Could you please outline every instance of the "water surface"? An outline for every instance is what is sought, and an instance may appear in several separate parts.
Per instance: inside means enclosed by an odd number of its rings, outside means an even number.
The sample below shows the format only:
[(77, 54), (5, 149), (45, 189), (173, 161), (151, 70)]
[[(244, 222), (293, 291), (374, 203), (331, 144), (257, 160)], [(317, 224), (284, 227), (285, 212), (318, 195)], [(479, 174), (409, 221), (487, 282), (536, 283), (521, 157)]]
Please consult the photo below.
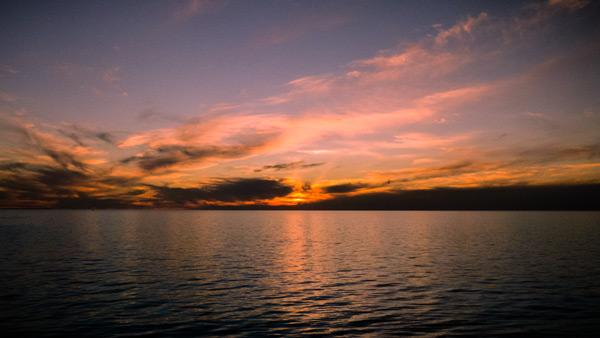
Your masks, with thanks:
[(598, 335), (600, 331), (600, 212), (477, 212), (333, 211), (29, 211), (7, 210), (0, 212), (0, 325), (3, 332), (43, 335), (128, 336), (348, 334), (441, 336), (462, 335), (531, 335), (549, 336)]

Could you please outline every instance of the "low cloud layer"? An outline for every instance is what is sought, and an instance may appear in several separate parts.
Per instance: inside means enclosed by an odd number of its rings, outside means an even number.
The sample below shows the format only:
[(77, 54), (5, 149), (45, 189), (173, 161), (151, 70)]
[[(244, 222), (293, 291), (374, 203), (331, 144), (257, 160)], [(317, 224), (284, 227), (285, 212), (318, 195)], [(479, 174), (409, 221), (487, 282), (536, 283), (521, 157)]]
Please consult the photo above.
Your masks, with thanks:
[(334, 194), (355, 192), (355, 191), (369, 187), (371, 185), (364, 183), (343, 183), (339, 184), (331, 185), (323, 187), (324, 192)]
[(254, 178), (241, 178), (237, 179), (224, 179), (196, 188), (177, 188), (152, 186), (157, 193), (157, 197), (158, 201), (172, 202), (178, 205), (184, 205), (188, 203), (215, 202), (245, 202), (261, 200), (267, 200), (288, 195), (293, 191), (293, 188), (283, 182), (277, 180)]
[(0, 180), (0, 189), (5, 193), (0, 203), (0, 207), (45, 208), (129, 208), (138, 206), (134, 197), (131, 193), (137, 185), (137, 180), (107, 175), (97, 175), (78, 169), (70, 169), (62, 167), (41, 165), (32, 165), (20, 163), (2, 163), (0, 167), (4, 174)]
[(511, 186), (499, 187), (465, 188), (450, 188), (426, 190), (417, 190), (395, 191), (347, 196), (341, 196), (322, 201), (300, 205), (298, 208), (303, 209), (375, 210), (600, 210), (600, 184), (592, 185)]

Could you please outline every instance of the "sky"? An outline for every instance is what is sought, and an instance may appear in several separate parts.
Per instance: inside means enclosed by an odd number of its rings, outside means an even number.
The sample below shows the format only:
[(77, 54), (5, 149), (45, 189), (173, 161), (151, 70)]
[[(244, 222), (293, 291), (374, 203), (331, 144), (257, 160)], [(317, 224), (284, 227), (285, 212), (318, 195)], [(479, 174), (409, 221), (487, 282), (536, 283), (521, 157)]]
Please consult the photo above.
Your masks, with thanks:
[(185, 208), (317, 205), (413, 192), (444, 191), (485, 191), (528, 187), (587, 186), (600, 184), (600, 3), (581, 0), (512, 1), (270, 1), (194, 0), (182, 1), (4, 1), (0, 7), (0, 207), (130, 207)]

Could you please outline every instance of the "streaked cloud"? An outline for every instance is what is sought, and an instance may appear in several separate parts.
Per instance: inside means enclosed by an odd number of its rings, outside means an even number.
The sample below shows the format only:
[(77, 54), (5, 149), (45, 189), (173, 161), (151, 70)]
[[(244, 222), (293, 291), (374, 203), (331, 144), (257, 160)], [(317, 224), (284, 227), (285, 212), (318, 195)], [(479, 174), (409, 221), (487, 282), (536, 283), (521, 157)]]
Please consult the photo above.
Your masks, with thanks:
[(172, 19), (178, 22), (184, 22), (204, 13), (214, 8), (223, 4), (223, 1), (219, 0), (183, 0), (175, 2), (176, 5), (171, 14)]
[(312, 168), (320, 166), (324, 164), (323, 162), (311, 163), (307, 163), (301, 160), (302, 161), (298, 161), (286, 163), (279, 163), (270, 165), (266, 165), (260, 168), (254, 170), (254, 172), (260, 172), (270, 170), (278, 171), (287, 170), (292, 170)]
[(11, 103), (16, 101), (17, 99), (17, 97), (15, 95), (5, 91), (0, 90), (0, 102), (6, 102)]

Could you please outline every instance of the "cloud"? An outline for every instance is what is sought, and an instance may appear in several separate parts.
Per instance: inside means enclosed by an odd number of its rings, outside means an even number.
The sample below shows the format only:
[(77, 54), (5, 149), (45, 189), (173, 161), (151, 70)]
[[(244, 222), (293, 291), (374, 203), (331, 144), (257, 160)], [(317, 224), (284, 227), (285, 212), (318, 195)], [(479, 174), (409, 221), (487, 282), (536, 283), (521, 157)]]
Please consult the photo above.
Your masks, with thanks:
[(114, 136), (111, 133), (107, 132), (98, 132), (94, 134), (95, 137), (107, 143), (112, 145), (115, 144)]
[[(38, 163), (45, 162), (44, 157), (64, 168), (77, 168), (85, 171), (95, 164), (106, 162), (105, 153), (101, 148), (105, 145), (114, 145), (114, 135), (108, 132), (88, 128), (74, 124), (51, 124), (30, 120), (23, 116), (6, 117), (0, 119), (0, 128), (5, 132), (0, 139), (0, 143), (14, 143), (15, 147), (9, 148), (15, 155), (6, 157), (16, 160)], [(40, 158), (40, 154), (45, 155)]]
[(313, 163), (307, 163), (303, 161), (294, 161), (296, 162), (283, 163), (279, 163), (271, 165), (266, 165), (258, 169), (255, 169), (254, 172), (260, 172), (268, 170), (280, 171), (285, 170), (302, 169), (311, 168), (323, 165), (323, 162)]
[(593, 161), (600, 158), (600, 143), (595, 143), (591, 144), (587, 144), (574, 146), (560, 146), (552, 145), (533, 147), (521, 150), (512, 150), (509, 154), (515, 154), (513, 160), (506, 164), (507, 166), (524, 165), (534, 165), (557, 163), (568, 161)]
[[(97, 147), (111, 141), (111, 134), (73, 125), (61, 124), (57, 125), (45, 124), (29, 120), (22, 116), (13, 117), (5, 116), (0, 121), (2, 132), (2, 155), (0, 159), (0, 189), (7, 198), (1, 203), (3, 207), (54, 207), (61, 201), (78, 197), (98, 200), (100, 205), (104, 199), (122, 199), (122, 206), (128, 205), (135, 207), (139, 202), (127, 194), (128, 190), (141, 188), (136, 178), (113, 175), (111, 165), (101, 165), (108, 161)], [(14, 144), (18, 147), (6, 147), (7, 144)]]
[(307, 95), (324, 94), (331, 90), (335, 82), (335, 77), (329, 74), (324, 75), (317, 75), (301, 77), (288, 82), (286, 86), (290, 89), (283, 94), (269, 97), (263, 99), (263, 102), (267, 104), (283, 104), (296, 99), (302, 98)]
[[(422, 167), (410, 167), (389, 171), (373, 171), (367, 176), (372, 180), (380, 180), (387, 179), (392, 180), (393, 186), (408, 189), (448, 187), (471, 187), (485, 185), (513, 185), (519, 183), (523, 183), (543, 185), (561, 182), (571, 184), (597, 181), (597, 171), (598, 165), (596, 161), (600, 156), (600, 147), (596, 143), (576, 146), (559, 146), (551, 145), (520, 148), (511, 147), (486, 151), (478, 150), (466, 160), (451, 161), (441, 165)], [(416, 164), (423, 163), (417, 160)]]
[(52, 138), (47, 134), (40, 133), (32, 128), (23, 127), (18, 129), (27, 139), (31, 145), (49, 157), (55, 162), (65, 169), (71, 166), (79, 169), (84, 170), (86, 166), (83, 162), (79, 160), (75, 154), (67, 148), (57, 149), (59, 143), (55, 142), (52, 145)]
[(466, 173), (479, 171), (483, 169), (483, 164), (475, 163), (471, 161), (460, 161), (458, 162), (436, 167), (427, 168), (409, 169), (395, 173), (396, 178), (395, 181), (400, 183), (403, 182), (407, 182), (432, 179), (432, 178), (447, 177), (455, 176)]
[(293, 191), (292, 187), (278, 180), (255, 178), (239, 178), (237, 179), (222, 179), (198, 188), (184, 188), (151, 186), (157, 193), (158, 201), (174, 202), (178, 205), (182, 206), (188, 203), (215, 202), (241, 202), (267, 200), (288, 195)]
[(578, 10), (588, 5), (591, 2), (588, 0), (549, 0), (547, 4), (551, 7), (558, 7), (566, 9), (571, 11)]
[(104, 82), (114, 89), (120, 92), (121, 96), (128, 96), (128, 92), (122, 87), (121, 82), (121, 71), (120, 67), (116, 66), (115, 67), (111, 67), (102, 71), (101, 73), (101, 77)]
[(478, 16), (469, 18), (454, 25), (450, 28), (445, 30), (440, 30), (436, 36), (434, 40), (435, 44), (441, 46), (446, 44), (452, 39), (463, 39), (468, 36), (476, 29), (484, 23), (488, 18), (488, 14), (482, 11)]
[(471, 139), (471, 135), (465, 134), (459, 135), (443, 136), (425, 133), (410, 132), (396, 135), (394, 137), (394, 143), (388, 145), (396, 148), (419, 149), (442, 149), (453, 146), (460, 142), (464, 142)]
[(161, 146), (151, 150), (147, 151), (140, 155), (131, 156), (120, 161), (124, 164), (135, 163), (143, 170), (150, 171), (171, 167), (180, 164), (187, 164), (200, 162), (204, 160), (218, 158), (238, 158), (250, 154), (257, 145), (212, 146), (199, 147), (171, 145), (172, 146)]
[(183, 0), (177, 2), (177, 7), (172, 11), (171, 15), (172, 19), (179, 23), (184, 22), (189, 20), (197, 16), (207, 12), (209, 10), (213, 9), (217, 6), (222, 4), (222, 1), (216, 0)]
[(144, 122), (148, 121), (161, 122), (171, 122), (184, 123), (188, 122), (188, 119), (172, 114), (167, 113), (157, 110), (154, 108), (146, 108), (139, 112), (137, 116), (137, 120)]
[(111, 68), (104, 70), (101, 75), (102, 75), (102, 79), (106, 82), (110, 84), (115, 84), (121, 81), (120, 71), (120, 67), (111, 67)]
[(449, 188), (426, 190), (404, 190), (376, 193), (371, 193), (348, 196), (344, 195), (325, 200), (298, 205), (298, 209), (388, 210), (600, 210), (600, 184), (588, 184), (586, 185), (561, 185), (527, 186), (486, 187), (470, 188)]
[(370, 185), (365, 183), (345, 183), (341, 184), (338, 184), (334, 185), (326, 186), (322, 188), (324, 192), (334, 194), (347, 193), (354, 192), (361, 189), (365, 188), (370, 187)]
[(64, 81), (79, 88), (83, 88), (98, 96), (114, 95), (116, 93), (122, 97), (127, 97), (128, 93), (122, 84), (123, 70), (118, 66), (105, 66), (84, 64), (69, 62), (63, 62), (53, 66), (51, 70)]
[(0, 77), (9, 76), (14, 75), (19, 73), (19, 71), (14, 67), (10, 65), (6, 64), (0, 64)]
[(83, 169), (71, 166), (63, 167), (54, 163), (42, 164), (36, 164), (24, 162), (4, 161), (0, 163), (0, 192), (6, 196), (5, 200), (0, 203), (0, 207), (68, 207), (76, 207), (78, 203), (82, 207), (128, 207), (134, 208), (149, 204), (141, 202), (148, 190), (138, 177), (113, 175), (110, 170), (92, 167), (87, 167)]
[(261, 144), (267, 143), (271, 139), (277, 136), (276, 134), (281, 131), (282, 126), (290, 121), (282, 115), (272, 114), (253, 114), (242, 112), (219, 112), (219, 113), (203, 115), (187, 120), (179, 125), (171, 128), (165, 128), (146, 131), (131, 134), (118, 144), (120, 148), (128, 148), (142, 146), (153, 148), (169, 145), (203, 146), (209, 144), (246, 143)]
[(17, 97), (13, 94), (9, 93), (5, 91), (0, 90), (0, 102), (4, 102), (9, 103), (15, 102), (17, 99)]
[(138, 183), (134, 180), (95, 173), (88, 173), (79, 169), (42, 165), (35, 165), (18, 162), (5, 162), (0, 164), (0, 191), (6, 197), (0, 203), (0, 207), (54, 207), (58, 208), (77, 207), (136, 207), (135, 200), (128, 194)]
[(107, 144), (115, 145), (115, 137), (112, 133), (105, 131), (99, 131), (92, 129), (87, 128), (74, 124), (59, 127), (57, 130), (59, 133), (70, 139), (78, 145), (84, 147), (88, 146), (88, 141), (100, 141)]
[(100, 198), (88, 196), (86, 193), (79, 192), (76, 197), (59, 199), (53, 207), (53, 208), (64, 209), (125, 209), (140, 208), (140, 206), (133, 204), (129, 201), (117, 198)]

